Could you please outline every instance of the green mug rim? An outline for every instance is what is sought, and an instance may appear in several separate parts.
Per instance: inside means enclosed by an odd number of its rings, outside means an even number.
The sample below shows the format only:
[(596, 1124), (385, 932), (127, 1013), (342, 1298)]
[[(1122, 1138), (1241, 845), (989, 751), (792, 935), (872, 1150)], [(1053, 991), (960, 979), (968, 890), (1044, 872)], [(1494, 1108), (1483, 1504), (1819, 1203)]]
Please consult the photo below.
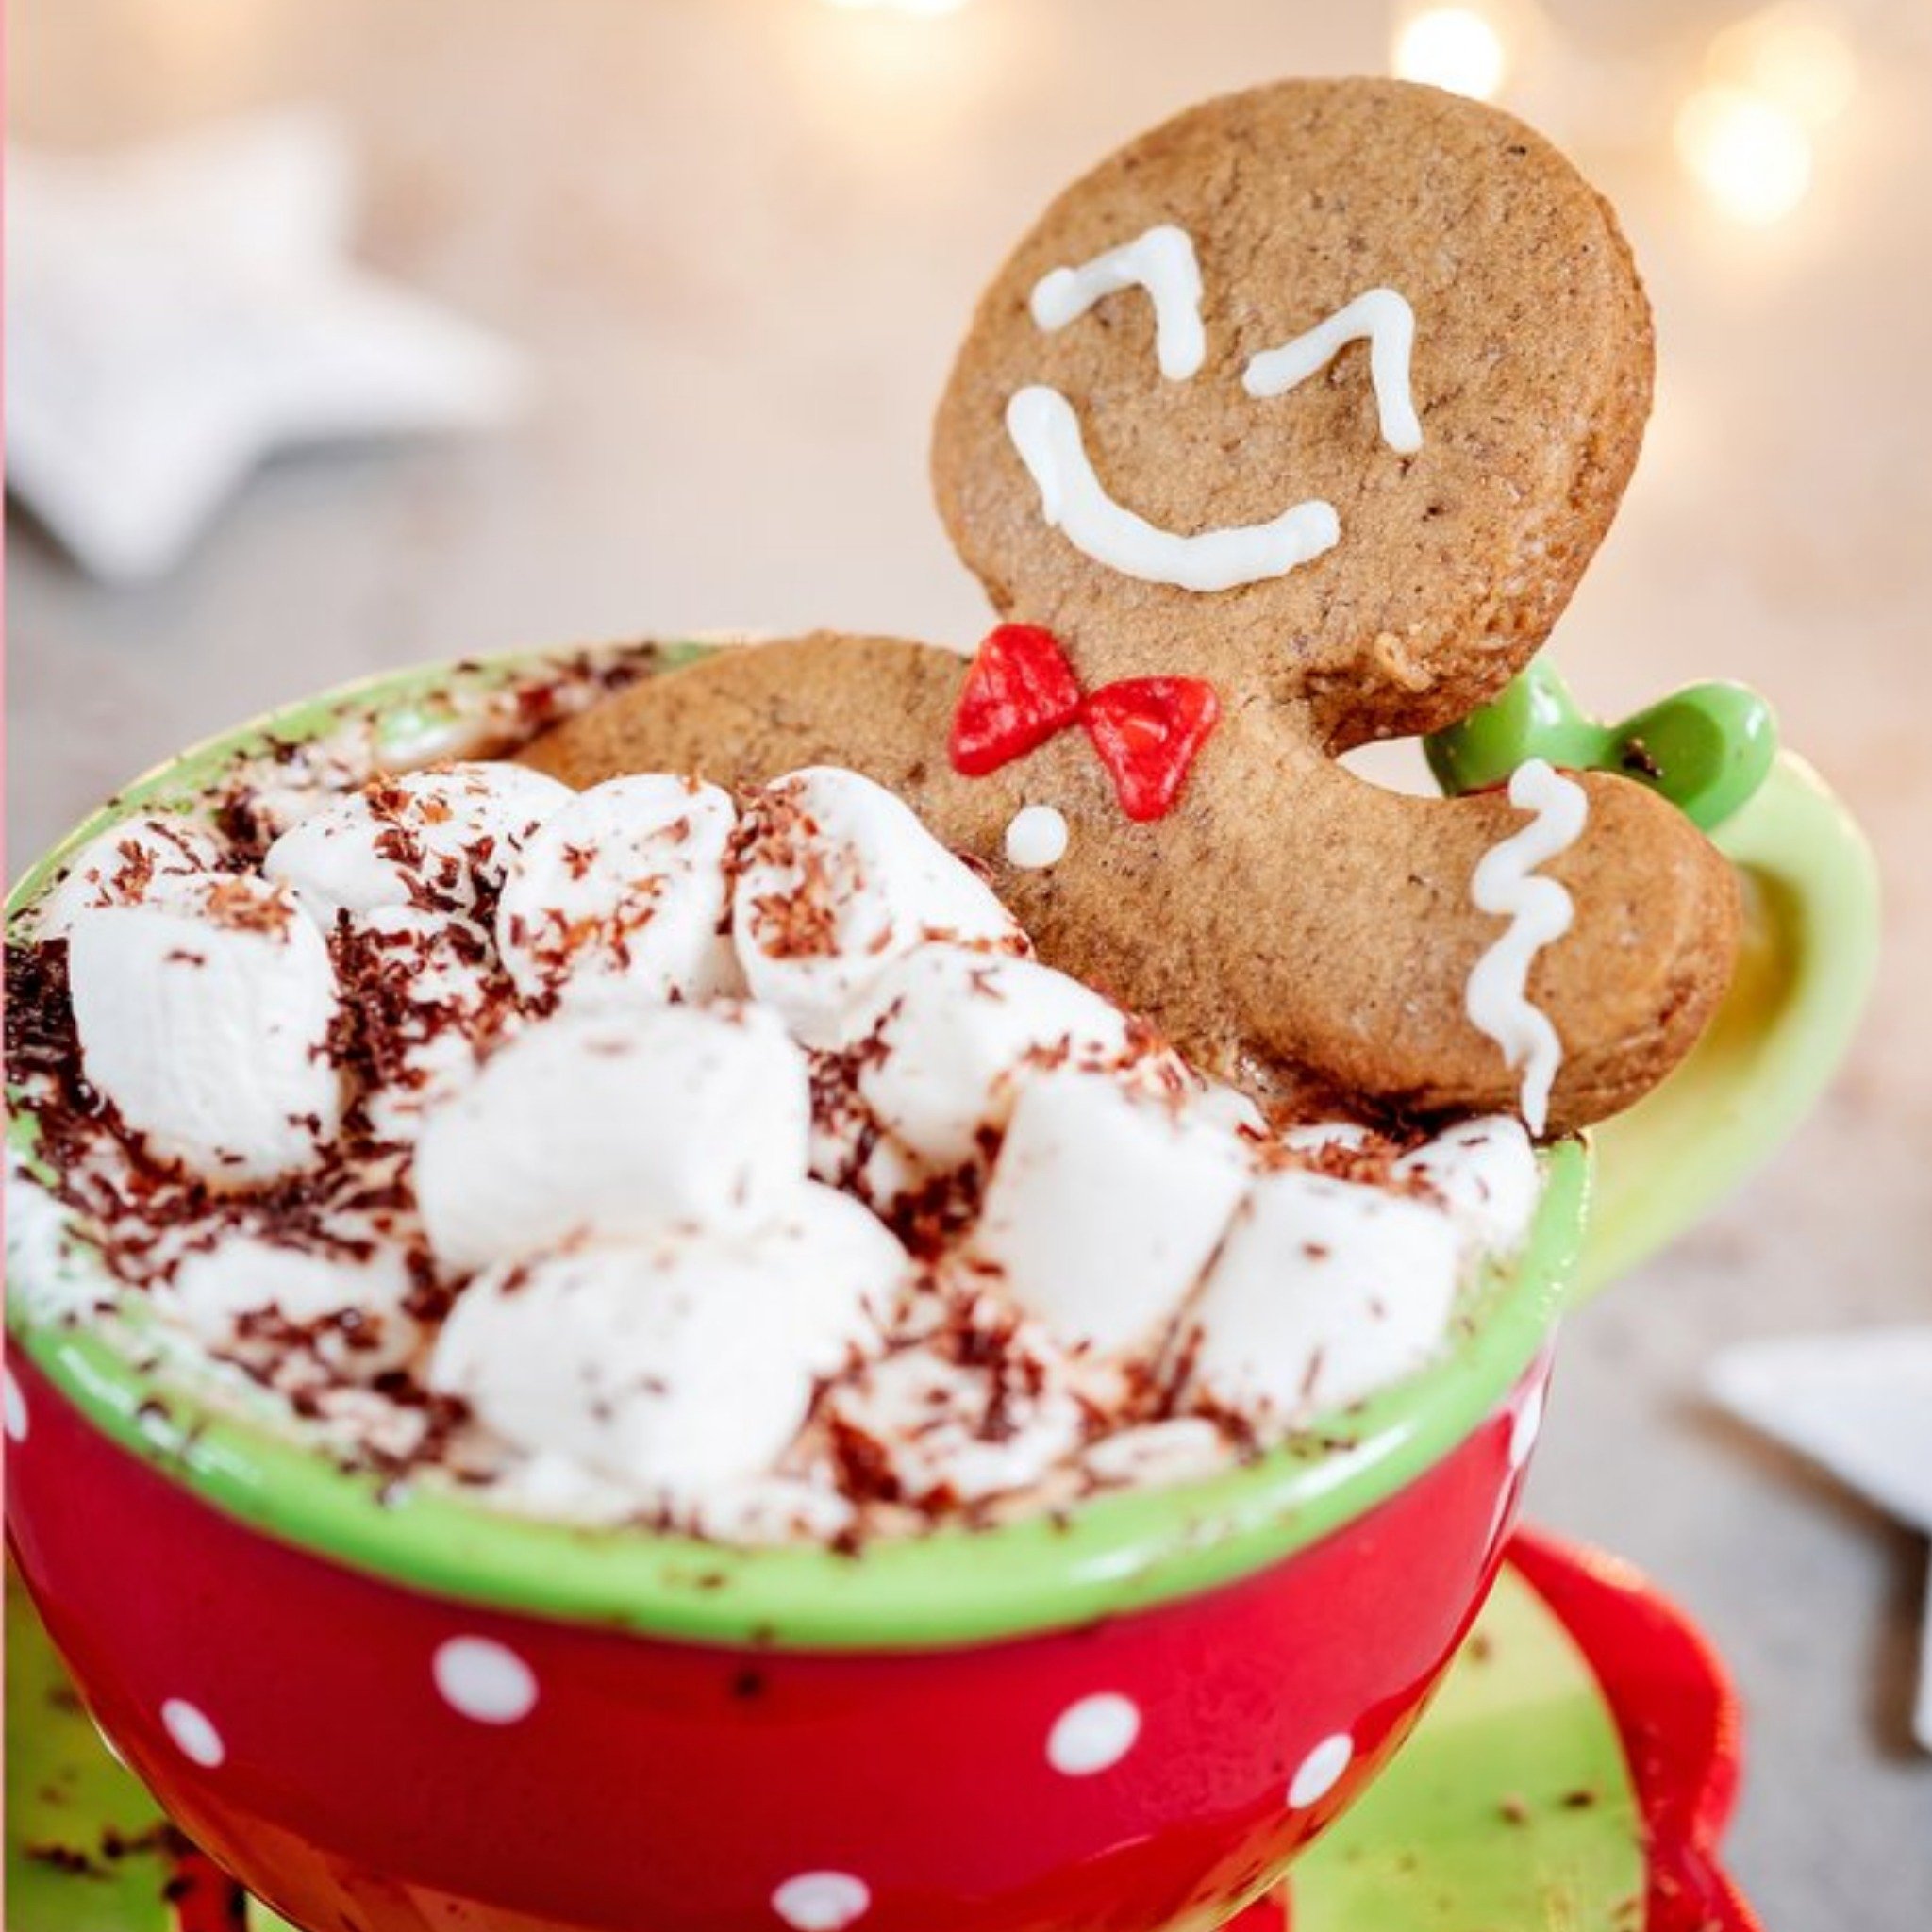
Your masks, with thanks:
[[(156, 1344), (158, 1329), (139, 1307), (86, 1320), (36, 1311), (60, 1300), (34, 1271), (103, 1270), (76, 1240), (58, 1260), (8, 1221), (9, 1338), (91, 1424), (205, 1502), (287, 1542), (408, 1588), (499, 1609), (717, 1645), (878, 1651), (938, 1649), (1065, 1628), (1191, 1596), (1270, 1567), (1357, 1519), (1452, 1452), (1503, 1403), (1549, 1344), (1583, 1239), (1591, 1179), (1589, 1145), (1572, 1140), (1543, 1152), (1544, 1190), (1526, 1244), (1512, 1265), (1490, 1268), (1469, 1294), (1455, 1346), (1421, 1373), (1310, 1426), (1250, 1463), (1211, 1476), (1085, 1499), (1067, 1511), (871, 1541), (856, 1556), (815, 1545), (729, 1546), (628, 1524), (589, 1526), (517, 1516), (434, 1482), (390, 1485), (377, 1474), (341, 1470), (321, 1447), (220, 1393)], [(87, 818), (29, 869), (6, 902), (9, 928), (80, 846), (129, 811), (194, 798), (233, 758), (368, 721), (385, 750), (429, 737), (454, 714), (446, 700), (539, 674), (565, 654), (524, 653), (381, 674), (278, 708), (168, 759)], [(33, 1119), (9, 1088), (8, 1151), (32, 1168)], [(657, 671), (695, 660), (718, 645), (685, 639), (655, 645)]]

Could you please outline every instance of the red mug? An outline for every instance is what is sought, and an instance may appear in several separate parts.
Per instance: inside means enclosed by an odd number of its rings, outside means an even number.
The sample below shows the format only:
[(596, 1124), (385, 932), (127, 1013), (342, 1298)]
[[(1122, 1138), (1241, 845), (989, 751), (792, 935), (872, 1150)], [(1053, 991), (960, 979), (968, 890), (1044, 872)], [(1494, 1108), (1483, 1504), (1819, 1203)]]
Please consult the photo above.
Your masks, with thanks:
[[(813, 1546), (732, 1549), (652, 1532), (517, 1520), (426, 1484), (391, 1494), (292, 1436), (247, 1391), (218, 1396), (130, 1309), (75, 1321), (73, 1286), (93, 1264), (44, 1210), (9, 1215), (8, 1533), (33, 1599), (102, 1731), (191, 1837), (262, 1901), (309, 1932), (1054, 1932), (1216, 1925), (1263, 1893), (1399, 1747), (1482, 1603), (1507, 1541), (1541, 1416), (1557, 1317), (1568, 1300), (1666, 1239), (1788, 1133), (1841, 1054), (1871, 971), (1876, 921), (1869, 854), (1831, 795), (1790, 758), (1717, 838), (1742, 867), (1773, 877), (1740, 981), (1704, 1046), (1658, 1092), (1598, 1137), (1605, 1186), (1592, 1211), (1590, 1147), (1571, 1141), (1546, 1152), (1544, 1194), (1525, 1253), (1478, 1285), (1465, 1335), (1444, 1360), (1235, 1471), (1084, 1502), (1070, 1514), (874, 1543), (856, 1557)], [(259, 736), (365, 729), (391, 763), (447, 722), (462, 694), (537, 677), (543, 660), (517, 659), (391, 676), (283, 711), (171, 762), (63, 841), (15, 891), (11, 919), (112, 815), (193, 792)], [(16, 1159), (33, 1165), (33, 1115), (19, 1108), (9, 1131)]]

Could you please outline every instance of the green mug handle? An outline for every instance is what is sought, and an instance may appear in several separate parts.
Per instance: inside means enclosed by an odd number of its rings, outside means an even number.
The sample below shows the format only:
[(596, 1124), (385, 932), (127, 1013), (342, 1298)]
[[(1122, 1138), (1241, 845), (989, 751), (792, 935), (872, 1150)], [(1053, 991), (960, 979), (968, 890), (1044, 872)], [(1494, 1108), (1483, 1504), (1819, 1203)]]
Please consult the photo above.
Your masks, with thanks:
[(1804, 760), (1781, 751), (1756, 793), (1709, 835), (1740, 872), (1747, 904), (1745, 936), (1732, 987), (1706, 1035), (1683, 1064), (1635, 1108), (1591, 1131), (1596, 1158), (1593, 1199), (1572, 1292), (1574, 1301), (1590, 1297), (1685, 1231), (1781, 1145), (1807, 1114), (1845, 1057), (1875, 973), (1880, 928), (1878, 872), (1869, 842), (1845, 807)]

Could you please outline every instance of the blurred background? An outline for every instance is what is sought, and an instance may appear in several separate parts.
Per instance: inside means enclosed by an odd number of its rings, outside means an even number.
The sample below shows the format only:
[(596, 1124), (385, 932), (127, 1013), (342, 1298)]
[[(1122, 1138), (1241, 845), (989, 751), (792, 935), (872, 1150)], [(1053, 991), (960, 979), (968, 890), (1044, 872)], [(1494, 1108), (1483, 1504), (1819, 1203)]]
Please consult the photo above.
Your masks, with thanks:
[[(1564, 144), (1620, 208), (1657, 304), (1661, 368), (1657, 417), (1624, 513), (1553, 646), (1586, 703), (1615, 714), (1694, 676), (1757, 684), (1874, 834), (1889, 875), (1889, 959), (1864, 1041), (1832, 1099), (1782, 1161), (1701, 1232), (1574, 1324), (1530, 1506), (1543, 1523), (1645, 1565), (1707, 1624), (1744, 1685), (1753, 1728), (1735, 1864), (1770, 1925), (1923, 1926), (1932, 1898), (1932, 1766), (1907, 1734), (1926, 1567), (1924, 1541), (1717, 1416), (1701, 1391), (1714, 1351), (1752, 1336), (1924, 1322), (1932, 1303), (1932, 768), (1918, 710), (1932, 690), (1932, 5), (1914, 0), (1761, 8), (1691, 0), (1483, 0), (1463, 8), (1285, 0), (17, 0), (9, 9), (10, 871), (148, 762), (264, 707), (381, 666), (510, 646), (710, 627), (881, 629), (971, 646), (986, 614), (928, 508), (928, 413), (979, 284), (1049, 194), (1122, 138), (1208, 93), (1286, 74), (1396, 71), (1502, 100)], [(287, 379), (320, 316), (342, 355), (323, 405)]]

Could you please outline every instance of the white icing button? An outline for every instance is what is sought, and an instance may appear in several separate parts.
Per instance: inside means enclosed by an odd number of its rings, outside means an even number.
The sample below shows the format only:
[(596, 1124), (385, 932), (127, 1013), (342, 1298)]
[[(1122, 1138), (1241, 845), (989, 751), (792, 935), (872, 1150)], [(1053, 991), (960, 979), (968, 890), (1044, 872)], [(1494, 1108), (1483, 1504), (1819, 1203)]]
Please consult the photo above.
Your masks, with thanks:
[(168, 1699), (160, 1708), (161, 1721), (172, 1740), (184, 1756), (196, 1765), (210, 1770), (218, 1768), (225, 1759), (225, 1745), (210, 1720), (196, 1707), (181, 1699)]
[(778, 1918), (795, 1932), (837, 1932), (862, 1918), (872, 1903), (869, 1888), (856, 1876), (841, 1872), (821, 1871), (797, 1874), (778, 1886), (772, 1895), (772, 1907)]
[(1309, 1752), (1294, 1774), (1288, 1791), (1288, 1804), (1298, 1808), (1312, 1806), (1331, 1790), (1346, 1770), (1354, 1755), (1353, 1740), (1347, 1733), (1336, 1733), (1324, 1740)]
[(1051, 806), (1030, 805), (1022, 808), (1008, 824), (1005, 836), (1005, 852), (1009, 862), (1018, 868), (1032, 870), (1049, 868), (1063, 857), (1069, 844), (1069, 827), (1063, 813)]
[(436, 1651), (432, 1668), (437, 1688), (449, 1705), (461, 1715), (482, 1724), (508, 1724), (526, 1717), (538, 1701), (538, 1683), (529, 1667), (508, 1648), (490, 1640), (469, 1637), (448, 1640)]
[(1512, 1416), (1508, 1448), (1508, 1460), (1511, 1470), (1520, 1471), (1526, 1465), (1539, 1436), (1544, 1412), (1546, 1382), (1540, 1380), (1524, 1397)]
[(1117, 1693), (1100, 1693), (1084, 1699), (1068, 1707), (1055, 1723), (1047, 1743), (1047, 1757), (1053, 1768), (1069, 1776), (1090, 1775), (1109, 1768), (1121, 1760), (1133, 1746), (1141, 1728), (1141, 1713), (1133, 1701)]
[(28, 1433), (29, 1422), (23, 1391), (9, 1368), (0, 1367), (0, 1419), (4, 1419), (4, 1428), (7, 1439), (16, 1443), (25, 1441)]

